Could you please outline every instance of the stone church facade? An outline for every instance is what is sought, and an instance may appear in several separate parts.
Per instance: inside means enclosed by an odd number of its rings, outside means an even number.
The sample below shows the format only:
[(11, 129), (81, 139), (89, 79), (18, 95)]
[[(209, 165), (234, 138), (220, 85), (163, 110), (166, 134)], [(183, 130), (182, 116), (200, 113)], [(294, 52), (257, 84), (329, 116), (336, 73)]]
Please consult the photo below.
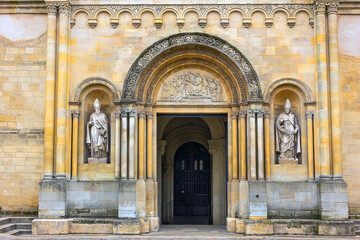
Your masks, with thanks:
[(264, 0), (236, 2), (228, 0), (188, 1), (172, 2), (168, 0), (155, 1), (85, 0), (12, 0), (0, 2), (0, 212), (7, 214), (39, 214), (33, 222), (33, 234), (102, 233), (126, 234), (158, 231), (163, 224), (180, 224), (184, 223), (226, 225), (228, 231), (249, 234), (303, 234), (354, 235), (354, 224), (348, 217), (360, 214), (360, 164), (360, 47), (360, 2), (346, 1), (283, 0), (279, 2)]

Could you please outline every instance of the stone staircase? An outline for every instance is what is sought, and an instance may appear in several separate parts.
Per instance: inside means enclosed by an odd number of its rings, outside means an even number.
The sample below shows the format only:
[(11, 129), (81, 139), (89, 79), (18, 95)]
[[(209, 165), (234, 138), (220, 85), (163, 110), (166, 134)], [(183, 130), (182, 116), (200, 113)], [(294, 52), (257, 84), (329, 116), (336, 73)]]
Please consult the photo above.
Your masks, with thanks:
[(360, 235), (360, 220), (353, 219), (353, 220), (355, 224), (355, 231), (356, 235)]
[(23, 235), (27, 235), (31, 234), (32, 224), (32, 220), (36, 217), (3, 217), (1, 218), (0, 219), (0, 235), (3, 234), (16, 236)]

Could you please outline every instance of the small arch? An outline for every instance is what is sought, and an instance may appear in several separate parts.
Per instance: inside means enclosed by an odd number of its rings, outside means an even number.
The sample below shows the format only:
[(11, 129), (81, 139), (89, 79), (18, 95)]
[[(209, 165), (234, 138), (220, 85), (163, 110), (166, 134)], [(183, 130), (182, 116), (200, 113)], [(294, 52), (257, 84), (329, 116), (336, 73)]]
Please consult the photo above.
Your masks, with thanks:
[(100, 13), (105, 12), (109, 14), (111, 18), (115, 17), (113, 15), (108, 9), (104, 8), (101, 8), (97, 10), (94, 14), (94, 18), (97, 18)]
[(260, 8), (257, 8), (253, 9), (251, 12), (250, 10), (249, 17), (252, 17), (253, 14), (257, 12), (259, 12), (263, 13), (265, 18), (268, 17), (268, 16), (265, 10)]
[(231, 13), (238, 12), (242, 14), (242, 17), (246, 17), (246, 15), (244, 11), (242, 9), (238, 8), (234, 8), (230, 10), (226, 15), (227, 18), (229, 18), (231, 14)]
[(168, 12), (171, 12), (175, 14), (178, 19), (180, 15), (180, 14), (176, 9), (172, 8), (166, 8), (160, 12), (159, 16), (162, 18), (163, 18), (163, 15)]
[(135, 14), (134, 13), (131, 9), (127, 8), (124, 8), (122, 9), (117, 13), (116, 18), (119, 19), (121, 14), (125, 12), (127, 12), (131, 14), (132, 18), (135, 18)]
[(141, 15), (146, 12), (149, 12), (153, 14), (156, 19), (158, 16), (155, 11), (149, 8), (145, 8), (139, 12), (138, 17), (139, 18), (141, 18)]
[(121, 95), (119, 90), (114, 83), (104, 78), (98, 77), (91, 77), (82, 81), (76, 88), (73, 98), (73, 102), (79, 102), (79, 100), (80, 96), (84, 89), (92, 85), (100, 84), (101, 85), (105, 86), (110, 89), (113, 94), (114, 99), (112, 100), (115, 102), (119, 102), (121, 98)]
[(308, 14), (309, 18), (313, 17), (312, 11), (311, 13), (308, 9), (304, 8), (299, 8), (301, 9), (297, 9), (294, 13), (294, 17), (296, 17), (297, 14), (301, 12), (306, 12)]
[(72, 19), (76, 19), (75, 18), (77, 14), (82, 12), (83, 13), (87, 14), (87, 15), (89, 19), (91, 15), (90, 12), (89, 13), (86, 9), (82, 8), (79, 8), (81, 9), (77, 9), (77, 10), (73, 12), (72, 17)]
[(204, 15), (206, 17), (208, 17), (208, 14), (212, 12), (216, 12), (221, 16), (219, 17), (223, 17), (223, 15), (218, 9), (214, 8), (211, 8), (205, 12)]
[(273, 91), (280, 86), (288, 84), (288, 85), (292, 85), (297, 87), (297, 88), (301, 89), (304, 94), (306, 102), (312, 102), (313, 100), (313, 95), (308, 85), (302, 81), (295, 78), (282, 78), (273, 82), (269, 85), (264, 93), (264, 102), (269, 103), (270, 99), (271, 96)]
[(203, 16), (201, 14), (197, 9), (193, 8), (190, 8), (186, 9), (183, 13), (183, 18), (185, 18), (186, 14), (190, 12), (195, 12), (198, 16), (199, 18)]
[(272, 11), (270, 16), (273, 17), (274, 17), (274, 14), (278, 12), (284, 12), (286, 15), (288, 19), (290, 17), (290, 13), (284, 8), (280, 8), (282, 7), (278, 8), (277, 8)]

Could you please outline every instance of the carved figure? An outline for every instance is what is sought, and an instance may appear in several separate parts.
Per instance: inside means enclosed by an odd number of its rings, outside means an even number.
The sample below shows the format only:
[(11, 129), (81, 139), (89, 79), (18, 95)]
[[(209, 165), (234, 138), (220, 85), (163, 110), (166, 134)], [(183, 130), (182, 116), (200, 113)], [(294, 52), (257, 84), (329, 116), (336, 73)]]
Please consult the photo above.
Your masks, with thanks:
[(94, 162), (94, 158), (101, 162), (106, 161), (108, 153), (108, 121), (106, 115), (100, 111), (101, 104), (97, 98), (94, 103), (95, 112), (91, 114), (91, 115), (87, 123), (87, 127), (86, 144), (91, 151), (91, 157)]
[(194, 73), (190, 71), (174, 77), (170, 80), (165, 81), (162, 86), (161, 101), (182, 102), (188, 100), (186, 99), (192, 100), (197, 99), (195, 100), (207, 99), (213, 102), (219, 102), (224, 101), (223, 92), (222, 87), (219, 81), (209, 76), (203, 76), (199, 73)]
[(291, 162), (298, 161), (298, 157), (301, 152), (300, 137), (300, 130), (297, 119), (294, 114), (290, 112), (291, 107), (291, 103), (289, 99), (286, 99), (284, 107), (284, 112), (279, 115), (276, 122), (276, 152), (279, 153), (279, 163), (286, 162)]

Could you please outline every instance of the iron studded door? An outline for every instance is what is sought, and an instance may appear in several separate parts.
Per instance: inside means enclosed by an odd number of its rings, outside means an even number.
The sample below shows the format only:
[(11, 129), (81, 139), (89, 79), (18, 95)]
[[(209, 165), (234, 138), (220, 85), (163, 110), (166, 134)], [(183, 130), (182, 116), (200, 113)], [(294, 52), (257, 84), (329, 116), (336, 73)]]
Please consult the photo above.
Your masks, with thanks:
[(198, 143), (192, 142), (183, 144), (176, 152), (175, 157), (175, 178), (174, 185), (175, 183), (174, 194), (174, 216), (210, 216), (210, 163), (209, 154), (205, 147)]

